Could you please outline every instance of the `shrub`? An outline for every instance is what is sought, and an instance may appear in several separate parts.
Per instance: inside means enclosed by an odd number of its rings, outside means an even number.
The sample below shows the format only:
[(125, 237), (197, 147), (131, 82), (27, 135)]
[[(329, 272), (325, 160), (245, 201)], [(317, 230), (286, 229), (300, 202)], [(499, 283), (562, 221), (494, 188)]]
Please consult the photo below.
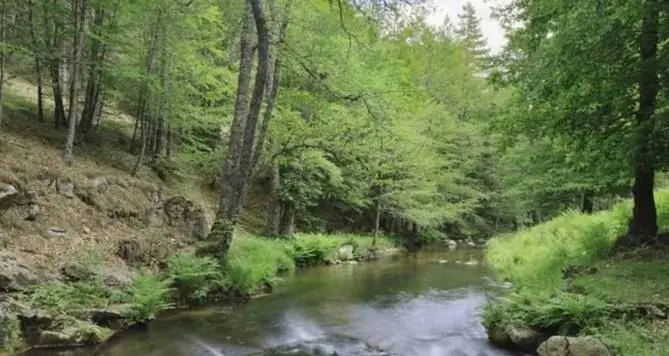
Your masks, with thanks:
[(112, 293), (101, 281), (95, 280), (70, 283), (65, 283), (58, 281), (47, 282), (39, 285), (31, 291), (29, 298), (30, 303), (35, 307), (42, 309), (54, 314), (63, 314), (69, 311), (84, 308), (93, 308), (106, 306)]
[(240, 290), (247, 292), (255, 290), (259, 288), (266, 283), (271, 284), (277, 280), (277, 274), (281, 271), (292, 271), (295, 267), (290, 251), (288, 243), (281, 240), (274, 240), (256, 237), (244, 236), (234, 240), (230, 250), (225, 268), (226, 275), (230, 279), (230, 283)]
[(13, 354), (20, 349), (23, 345), (22, 331), (21, 330), (20, 321), (16, 317), (9, 315), (0, 315), (0, 355), (3, 351), (12, 354)]
[(488, 328), (497, 325), (514, 325), (527, 326), (538, 330), (547, 331), (552, 334), (576, 334), (585, 328), (594, 328), (604, 325), (607, 321), (614, 307), (598, 298), (576, 294), (560, 293), (552, 295), (531, 293), (515, 293), (505, 298), (499, 303), (491, 303), (486, 306), (483, 313), (483, 324)]
[(204, 301), (211, 290), (218, 287), (217, 282), (221, 280), (220, 276), (221, 270), (219, 263), (212, 258), (208, 257), (199, 257), (192, 253), (179, 253), (169, 258), (167, 273), (169, 278), (178, 292), (180, 300), (187, 302), (191, 301), (200, 302)]
[(142, 271), (135, 279), (130, 288), (131, 301), (133, 304), (133, 319), (137, 322), (144, 322), (155, 318), (157, 314), (172, 307), (168, 301), (168, 297), (170, 281), (161, 279), (157, 276), (147, 271)]

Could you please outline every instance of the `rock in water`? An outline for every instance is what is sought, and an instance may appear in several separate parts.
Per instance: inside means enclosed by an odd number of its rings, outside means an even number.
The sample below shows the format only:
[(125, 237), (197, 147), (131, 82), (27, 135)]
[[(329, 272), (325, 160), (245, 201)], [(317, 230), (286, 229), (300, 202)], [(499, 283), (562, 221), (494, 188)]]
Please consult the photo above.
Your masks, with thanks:
[(344, 261), (353, 260), (354, 258), (354, 246), (349, 244), (348, 244), (341, 246), (338, 251), (338, 259)]
[(516, 347), (522, 351), (530, 353), (534, 353), (541, 344), (549, 338), (545, 335), (530, 328), (517, 327), (509, 326), (511, 327), (504, 328), (511, 341)]
[(35, 272), (33, 267), (26, 261), (16, 254), (8, 251), (0, 251), (0, 291), (12, 292), (17, 291), (24, 291), (28, 287), (39, 282), (39, 278)]
[(603, 343), (597, 339), (592, 337), (574, 337), (552, 336), (540, 345), (537, 351), (540, 356), (612, 356), (613, 354), (609, 348)]

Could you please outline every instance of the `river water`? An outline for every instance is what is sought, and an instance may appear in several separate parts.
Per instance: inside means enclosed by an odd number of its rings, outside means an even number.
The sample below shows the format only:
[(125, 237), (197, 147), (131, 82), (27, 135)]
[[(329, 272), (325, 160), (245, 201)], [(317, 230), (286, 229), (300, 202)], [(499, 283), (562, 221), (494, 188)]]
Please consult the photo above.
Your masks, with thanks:
[[(489, 345), (479, 317), (480, 308), (488, 298), (499, 292), (499, 287), (492, 284), (488, 271), (481, 263), (481, 250), (431, 250), (412, 255), (387, 258), (371, 263), (312, 268), (286, 277), (271, 295), (256, 299), (245, 305), (217, 307), (173, 314), (152, 323), (147, 330), (129, 332), (102, 348), (71, 351), (51, 355), (152, 356), (236, 356), (261, 354), (270, 355), (333, 355), (364, 356), (386, 355), (409, 356), (483, 356), (513, 355)], [(272, 354), (268, 349), (278, 350)]]

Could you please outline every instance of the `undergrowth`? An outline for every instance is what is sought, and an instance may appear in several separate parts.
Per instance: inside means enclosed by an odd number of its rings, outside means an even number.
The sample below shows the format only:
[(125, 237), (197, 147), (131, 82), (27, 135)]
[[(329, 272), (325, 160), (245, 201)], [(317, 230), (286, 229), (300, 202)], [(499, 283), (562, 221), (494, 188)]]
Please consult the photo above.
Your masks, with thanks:
[[(334, 256), (340, 246), (350, 244), (356, 253), (370, 250), (372, 238), (350, 235), (335, 236), (302, 234), (290, 239), (268, 239), (241, 232), (234, 240), (224, 265), (209, 257), (200, 257), (191, 252), (176, 253), (167, 259), (167, 267), (161, 271), (141, 270), (128, 287), (110, 288), (92, 273), (90, 278), (75, 282), (54, 281), (41, 284), (22, 297), (30, 305), (55, 315), (64, 315), (84, 309), (106, 308), (112, 305), (128, 303), (133, 305), (131, 319), (140, 322), (152, 319), (160, 312), (178, 305), (192, 305), (208, 302), (210, 298), (231, 291), (253, 293), (267, 285), (272, 285), (278, 281), (281, 273), (295, 271), (296, 265), (309, 258), (315, 263), (323, 263)], [(86, 268), (94, 268), (96, 263), (83, 263), (97, 260), (84, 253), (85, 259), (79, 263)], [(392, 246), (386, 238), (378, 238), (376, 247), (385, 248)]]
[[(609, 210), (589, 215), (574, 211), (568, 212), (546, 223), (511, 234), (492, 239), (488, 243), (486, 257), (487, 261), (495, 270), (501, 278), (513, 282), (517, 289), (546, 290), (559, 288), (561, 284), (561, 269), (567, 265), (592, 263), (600, 260), (608, 255), (615, 240), (626, 232), (632, 209), (631, 201), (622, 201)], [(659, 230), (669, 230), (669, 190), (656, 191)]]
[[(568, 212), (548, 222), (517, 232), (489, 240), (486, 258), (500, 278), (512, 282), (514, 290), (508, 295), (487, 305), (484, 310), (483, 321), (486, 327), (510, 325), (526, 326), (552, 334), (573, 335), (596, 335), (623, 355), (660, 355), (659, 351), (669, 349), (669, 334), (666, 323), (635, 313), (634, 304), (654, 303), (669, 304), (669, 264), (665, 259), (642, 253), (624, 257), (612, 256), (611, 250), (617, 238), (625, 234), (632, 209), (632, 203), (626, 200), (618, 203), (610, 210), (589, 215), (574, 211)], [(661, 231), (669, 231), (669, 190), (660, 190), (655, 193), (658, 216), (658, 224)], [(561, 291), (566, 285), (561, 271), (569, 265), (589, 265), (595, 267), (595, 273), (570, 277), (570, 284), (579, 288), (578, 294)]]

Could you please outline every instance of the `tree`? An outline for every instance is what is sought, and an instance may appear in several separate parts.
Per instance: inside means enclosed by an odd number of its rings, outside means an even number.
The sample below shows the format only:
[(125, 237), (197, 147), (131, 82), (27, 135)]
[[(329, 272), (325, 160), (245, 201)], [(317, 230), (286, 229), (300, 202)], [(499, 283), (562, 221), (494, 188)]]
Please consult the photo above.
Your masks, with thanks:
[(467, 50), (467, 52), (471, 57), (468, 62), (476, 65), (478, 69), (485, 69), (489, 54), (489, 50), (487, 46), (487, 42), (482, 32), (481, 25), (481, 21), (476, 12), (476, 10), (471, 2), (468, 2), (463, 5), (461, 13), (458, 14), (458, 21), (457, 26), (454, 31), (456, 36), (460, 40)]
[(88, 13), (88, 0), (72, 0), (72, 16), (74, 23), (72, 76), (70, 86), (70, 99), (68, 119), (68, 132), (65, 145), (64, 159), (67, 164), (71, 164), (73, 160), (73, 148), (75, 135), (79, 117), (78, 109), (80, 86), (81, 88), (81, 81), (80, 77), (83, 57), (83, 49), (85, 44), (86, 21)]
[(579, 3), (572, 7), (554, 7), (552, 1), (536, 0), (530, 2), (516, 1), (501, 11), (508, 21), (517, 21), (524, 25), (511, 32), (504, 78), (518, 89), (516, 103), (520, 114), (512, 125), (531, 137), (548, 137), (575, 142), (569, 149), (575, 152), (587, 152), (597, 157), (589, 168), (590, 172), (624, 163), (624, 169), (634, 175), (634, 210), (628, 233), (637, 243), (651, 241), (657, 233), (657, 220), (653, 195), (655, 172), (666, 165), (660, 158), (667, 148), (662, 134), (667, 128), (663, 121), (657, 119), (658, 108), (664, 109), (668, 103), (662, 98), (668, 87), (658, 81), (658, 74), (667, 69), (666, 53), (658, 49), (658, 43), (662, 43), (668, 34), (659, 30), (659, 22), (666, 14), (655, 0), (620, 5), (607, 2), (596, 4)]

